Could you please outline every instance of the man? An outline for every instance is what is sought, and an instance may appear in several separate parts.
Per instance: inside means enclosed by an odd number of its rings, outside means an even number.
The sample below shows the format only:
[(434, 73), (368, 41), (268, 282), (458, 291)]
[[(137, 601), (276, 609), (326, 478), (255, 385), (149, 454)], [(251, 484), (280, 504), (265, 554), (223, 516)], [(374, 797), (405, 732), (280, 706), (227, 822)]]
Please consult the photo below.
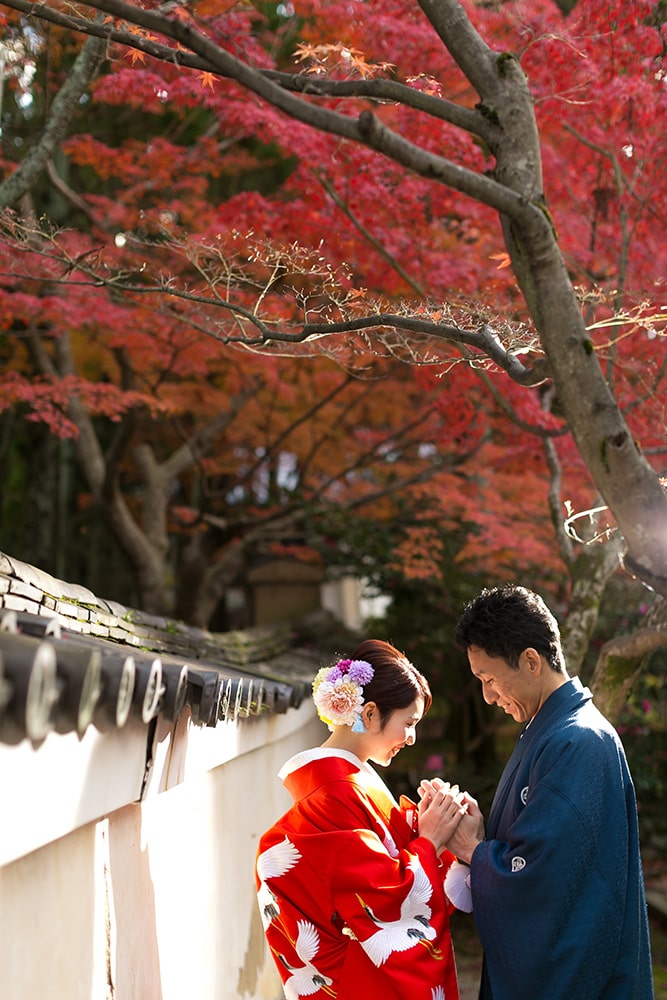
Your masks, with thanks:
[(485, 702), (497, 705), (523, 726), (515, 747), (502, 775), (490, 811), (485, 839), (482, 815), (473, 799), (447, 847), (469, 865), (474, 917), (484, 952), (480, 1000), (650, 1000), (654, 998), (647, 914), (639, 848), (636, 799), (623, 747), (614, 729), (593, 705), (591, 692), (566, 673), (557, 622), (540, 597), (525, 588), (511, 585), (484, 591), (466, 607), (455, 632), (456, 643), (466, 651), (472, 673), (481, 681)]

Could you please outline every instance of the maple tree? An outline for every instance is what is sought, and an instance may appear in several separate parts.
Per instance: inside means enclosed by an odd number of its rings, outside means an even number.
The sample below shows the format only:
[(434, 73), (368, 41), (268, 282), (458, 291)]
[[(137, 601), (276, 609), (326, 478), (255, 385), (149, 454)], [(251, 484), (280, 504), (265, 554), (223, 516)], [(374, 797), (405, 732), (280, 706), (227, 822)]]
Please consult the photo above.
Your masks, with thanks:
[[(461, 562), (519, 569), (539, 561), (557, 571), (537, 510), (550, 503), (563, 557), (573, 577), (571, 608), (583, 607), (570, 658), (576, 663), (590, 633), (596, 600), (617, 558), (610, 545), (579, 554), (563, 529), (562, 497), (577, 510), (597, 507), (623, 540), (625, 566), (659, 593), (665, 594), (667, 502), (650, 453), (664, 446), (663, 342), (664, 258), (658, 243), (664, 200), (664, 137), (650, 125), (664, 108), (663, 25), (652, 3), (597, 5), (580, 1), (566, 22), (551, 3), (461, 6), (452, 0), (436, 3), (253, 5), (206, 4), (147, 8), (112, 0), (69, 7), (12, 0), (4, 6), (50, 21), (66, 67), (74, 31), (91, 35), (69, 70), (48, 118), (50, 128), (0, 188), (5, 205), (38, 190), (38, 178), (58, 146), (73, 184), (50, 174), (81, 218), (76, 235), (40, 233), (23, 219), (8, 224), (8, 246), (21, 248), (22, 273), (52, 281), (53, 294), (40, 296), (43, 323), (77, 330), (81, 345), (92, 339), (75, 308), (113, 329), (143, 331), (144, 351), (168, 356), (185, 330), (198, 334), (204, 369), (227, 344), (275, 355), (325, 354), (352, 371), (393, 357), (418, 365), (419, 388), (438, 388), (431, 371), (447, 372), (439, 407), (448, 431), (428, 438), (460, 447), (459, 476), (440, 486), (453, 525), (465, 517), (476, 524), (460, 554)], [(116, 419), (139, 408), (159, 416), (155, 395), (121, 382), (115, 372), (105, 385), (80, 377), (31, 397), (40, 417), (60, 422), (74, 391), (87, 407)], [(105, 134), (99, 124), (64, 138), (72, 114), (89, 88), (97, 108), (115, 109), (120, 121)], [(435, 536), (426, 523), (409, 529), (396, 555), (412, 573), (430, 572), (419, 555)], [(247, 175), (262, 176), (269, 166), (282, 174), (275, 191), (247, 190)], [(25, 384), (8, 382), (6, 399), (26, 398)], [(142, 348), (138, 352), (126, 371), (142, 371)], [(517, 532), (517, 506), (532, 530)], [(545, 479), (543, 451), (554, 479)], [(86, 18), (84, 6), (106, 13)]]
[[(409, 414), (404, 416), (370, 367), (363, 382), (343, 376), (329, 364), (313, 375), (284, 360), (218, 357), (215, 344), (183, 332), (180, 318), (100, 295), (97, 281), (90, 288), (75, 282), (66, 298), (56, 293), (52, 263), (42, 259), (47, 271), (37, 294), (34, 280), (11, 285), (11, 322), (18, 337), (9, 341), (16, 349), (3, 385), (4, 406), (29, 405), (30, 418), (45, 422), (55, 434), (72, 435), (91, 491), (137, 571), (139, 606), (150, 611), (172, 610), (193, 623), (206, 624), (225, 587), (238, 576), (250, 552), (279, 551), (279, 539), (302, 534), (305, 516), (319, 505), (330, 523), (332, 506), (349, 512), (371, 507), (376, 521), (392, 513), (388, 496), (448, 465), (447, 455), (419, 454), (425, 440), (435, 437), (443, 417), (422, 392), (397, 379)], [(96, 236), (114, 212), (113, 200), (100, 195)], [(128, 168), (128, 157), (100, 167), (106, 181)], [(178, 202), (193, 217), (206, 212), (205, 202)], [(131, 204), (122, 218), (126, 227), (144, 211)], [(89, 135), (70, 144), (75, 151), (92, 147)], [(137, 185), (139, 198), (147, 182), (157, 187), (156, 174)], [(100, 435), (100, 417), (112, 425)], [(22, 272), (39, 273), (22, 260)], [(173, 189), (171, 173), (161, 180)], [(175, 605), (169, 596), (171, 587), (176, 590)], [(69, 244), (80, 254), (81, 242)], [(174, 172), (183, 166), (174, 159)]]

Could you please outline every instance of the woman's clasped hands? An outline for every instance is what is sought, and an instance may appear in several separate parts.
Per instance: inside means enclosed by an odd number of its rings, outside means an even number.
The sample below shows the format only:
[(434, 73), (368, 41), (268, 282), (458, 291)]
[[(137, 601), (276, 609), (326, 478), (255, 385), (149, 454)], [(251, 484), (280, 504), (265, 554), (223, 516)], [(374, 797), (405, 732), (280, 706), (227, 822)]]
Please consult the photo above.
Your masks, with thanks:
[(458, 785), (453, 785), (437, 777), (432, 779), (422, 779), (418, 789), (420, 800), (418, 808), (419, 826), (419, 833), (433, 843), (438, 854), (445, 850), (448, 842), (454, 834), (461, 820), (468, 810), (470, 800), (466, 793), (461, 791)]

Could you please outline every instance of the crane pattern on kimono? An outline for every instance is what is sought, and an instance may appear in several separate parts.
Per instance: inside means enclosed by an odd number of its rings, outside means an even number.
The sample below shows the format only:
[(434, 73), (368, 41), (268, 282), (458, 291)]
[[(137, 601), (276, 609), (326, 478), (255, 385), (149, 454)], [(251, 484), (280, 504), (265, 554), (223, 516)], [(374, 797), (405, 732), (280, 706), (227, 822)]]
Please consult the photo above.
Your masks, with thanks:
[(413, 871), (413, 883), (401, 906), (401, 913), (398, 920), (390, 921), (381, 921), (357, 893), (357, 899), (378, 929), (375, 933), (360, 943), (375, 965), (379, 967), (395, 952), (405, 951), (417, 944), (423, 944), (436, 959), (444, 957), (437, 945), (431, 943), (436, 936), (436, 930), (430, 923), (431, 909), (428, 903), (432, 897), (433, 888), (419, 860), (416, 856), (407, 866)]
[(319, 950), (320, 941), (318, 932), (314, 925), (308, 921), (302, 920), (297, 922), (298, 933), (294, 948), (298, 957), (304, 964), (300, 966), (290, 965), (282, 953), (278, 953), (278, 958), (290, 974), (283, 984), (283, 988), (286, 1000), (299, 1000), (299, 998), (312, 995), (320, 991), (331, 997), (336, 997), (336, 991), (332, 989), (333, 980), (321, 973), (312, 962)]
[[(357, 893), (357, 899), (378, 930), (360, 944), (378, 968), (395, 952), (408, 950), (417, 944), (426, 946), (434, 957), (441, 958), (442, 954), (437, 946), (431, 943), (437, 934), (430, 923), (431, 911), (429, 904), (433, 889), (419, 859), (414, 857), (408, 867), (413, 871), (413, 883), (402, 904), (400, 918), (393, 921), (381, 921)], [(313, 962), (319, 950), (320, 942), (318, 931), (310, 921), (298, 920), (298, 937), (295, 942), (287, 935), (302, 965), (291, 964), (282, 952), (276, 955), (289, 974), (283, 985), (286, 1000), (297, 1000), (320, 992), (331, 997), (336, 997), (332, 979), (321, 973)], [(279, 878), (296, 866), (302, 855), (286, 835), (283, 840), (260, 854), (257, 860), (257, 871), (260, 883), (257, 895), (264, 930), (272, 923), (282, 924), (278, 900), (268, 884), (268, 880)], [(443, 987), (432, 988), (432, 1000), (446, 1000)]]
[(268, 885), (266, 880), (281, 877), (297, 864), (302, 856), (286, 835), (283, 841), (269, 848), (259, 855), (256, 866), (260, 884), (257, 895), (262, 920), (265, 932), (271, 922), (279, 916), (280, 910), (277, 898)]

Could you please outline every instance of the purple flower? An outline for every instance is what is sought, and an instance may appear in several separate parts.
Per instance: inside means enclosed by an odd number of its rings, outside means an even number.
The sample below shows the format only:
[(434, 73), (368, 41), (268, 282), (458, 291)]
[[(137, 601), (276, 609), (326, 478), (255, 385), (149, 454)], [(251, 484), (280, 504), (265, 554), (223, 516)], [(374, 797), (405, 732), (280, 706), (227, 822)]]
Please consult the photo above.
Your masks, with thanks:
[(444, 760), (442, 755), (438, 754), (430, 754), (426, 760), (426, 769), (430, 771), (441, 771), (444, 767)]
[(369, 662), (362, 660), (355, 660), (350, 662), (348, 670), (348, 675), (350, 679), (362, 686), (368, 683), (374, 677), (374, 670)]

